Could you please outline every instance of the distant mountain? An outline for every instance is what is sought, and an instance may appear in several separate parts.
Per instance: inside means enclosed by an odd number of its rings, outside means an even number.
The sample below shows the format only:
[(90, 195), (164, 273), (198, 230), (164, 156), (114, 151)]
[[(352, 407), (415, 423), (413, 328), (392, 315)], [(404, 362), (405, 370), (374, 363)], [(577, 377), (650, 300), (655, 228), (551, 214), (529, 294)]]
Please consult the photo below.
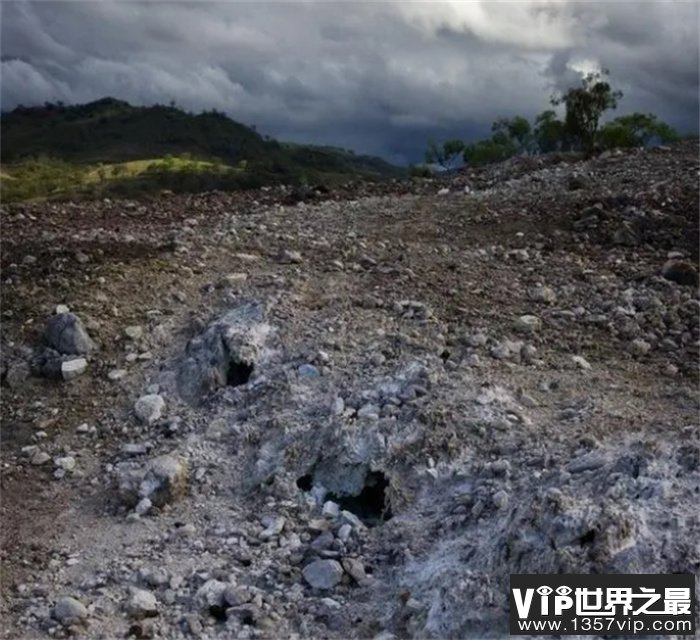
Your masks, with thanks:
[(202, 167), (215, 167), (220, 175), (222, 166), (233, 169), (227, 175), (225, 187), (246, 186), (279, 183), (324, 183), (354, 178), (379, 179), (403, 176), (404, 171), (379, 158), (331, 147), (282, 143), (265, 136), (217, 111), (210, 111), (195, 115), (173, 106), (160, 105), (140, 107), (109, 97), (94, 102), (78, 105), (47, 104), (40, 107), (19, 107), (0, 116), (2, 143), (0, 151), (4, 173), (12, 176), (12, 165), (25, 163), (29, 159), (46, 158), (67, 163), (74, 167), (118, 166), (135, 161), (153, 160), (162, 175), (163, 159), (184, 156), (197, 162), (198, 171), (202, 174)]

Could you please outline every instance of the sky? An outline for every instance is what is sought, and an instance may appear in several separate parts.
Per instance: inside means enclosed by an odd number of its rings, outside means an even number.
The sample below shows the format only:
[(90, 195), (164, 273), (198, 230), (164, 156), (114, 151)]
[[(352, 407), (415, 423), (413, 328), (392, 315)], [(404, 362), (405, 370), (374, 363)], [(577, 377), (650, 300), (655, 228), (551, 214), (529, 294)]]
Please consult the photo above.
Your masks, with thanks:
[(421, 160), (429, 139), (461, 138), (470, 141), (488, 134), (493, 119), (520, 114), (530, 118), (548, 107), (551, 94), (580, 82), (581, 72), (608, 67), (612, 83), (625, 93), (616, 113), (653, 112), (683, 132), (697, 132), (699, 115), (698, 44), (700, 2), (657, 1), (587, 1), (545, 0), (434, 2), (204, 2), (137, 2), (130, 0), (19, 1), (1, 0), (0, 4), (2, 69), (0, 77), (2, 110), (51, 102), (80, 103), (110, 96), (143, 105), (172, 102), (194, 112), (213, 108), (278, 139), (339, 146), (381, 156), (399, 164)]

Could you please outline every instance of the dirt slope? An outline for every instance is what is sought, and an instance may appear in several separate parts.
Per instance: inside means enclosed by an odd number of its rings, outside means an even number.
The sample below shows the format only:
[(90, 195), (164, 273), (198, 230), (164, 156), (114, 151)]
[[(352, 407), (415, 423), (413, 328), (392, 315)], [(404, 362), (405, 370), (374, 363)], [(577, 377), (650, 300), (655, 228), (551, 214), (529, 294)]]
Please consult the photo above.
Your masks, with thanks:
[[(243, 194), (166, 195), (150, 202), (65, 203), (5, 208), (2, 212), (2, 565), (2, 637), (178, 637), (481, 638), (507, 635), (507, 579), (510, 572), (695, 572), (700, 569), (700, 522), (695, 508), (700, 477), (697, 371), (700, 303), (697, 286), (679, 284), (659, 275), (668, 258), (697, 262), (698, 147), (688, 144), (583, 161), (572, 157), (523, 159), (442, 182), (351, 187), (326, 194), (293, 194), (283, 188)], [(39, 378), (42, 330), (60, 303), (77, 315), (96, 344), (83, 374), (69, 381)]]

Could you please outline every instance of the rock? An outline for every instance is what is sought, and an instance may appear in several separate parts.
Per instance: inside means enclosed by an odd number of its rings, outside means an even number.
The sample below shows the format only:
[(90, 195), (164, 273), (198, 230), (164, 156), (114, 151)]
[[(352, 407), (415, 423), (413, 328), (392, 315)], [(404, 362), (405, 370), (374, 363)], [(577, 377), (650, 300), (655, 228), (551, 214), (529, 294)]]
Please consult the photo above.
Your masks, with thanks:
[(572, 361), (576, 367), (583, 370), (587, 370), (591, 369), (591, 365), (583, 356), (577, 355), (572, 356)]
[(89, 616), (87, 608), (78, 600), (72, 597), (62, 597), (57, 600), (53, 610), (53, 617), (66, 627), (82, 622)]
[(343, 575), (343, 569), (339, 562), (335, 560), (316, 560), (305, 567), (302, 572), (305, 581), (312, 587), (318, 589), (330, 589), (337, 585), (341, 580)]
[(599, 469), (607, 463), (607, 458), (602, 454), (598, 452), (592, 452), (578, 457), (569, 462), (566, 467), (570, 473), (580, 473), (584, 471)]
[(641, 339), (634, 339), (628, 346), (628, 350), (632, 355), (636, 357), (640, 357), (646, 355), (651, 349), (651, 345), (647, 342)]
[(698, 271), (694, 265), (686, 261), (671, 259), (664, 264), (661, 271), (661, 275), (666, 279), (681, 285), (698, 287)]
[(87, 333), (80, 319), (75, 315), (71, 313), (63, 313), (54, 316), (48, 321), (42, 337), (44, 344), (62, 354), (69, 355), (81, 355), (86, 354), (95, 348), (94, 343)]
[(283, 263), (299, 264), (303, 262), (303, 259), (301, 253), (297, 251), (290, 250), (284, 249), (280, 254), (278, 260)]
[(62, 469), (67, 472), (71, 472), (75, 470), (76, 465), (76, 461), (74, 457), (70, 456), (66, 456), (62, 457), (57, 457), (54, 461), (55, 467)]
[(135, 341), (140, 340), (143, 336), (144, 331), (142, 326), (138, 325), (132, 325), (134, 326), (129, 326), (124, 329), (124, 333), (130, 340)]
[(523, 315), (517, 319), (514, 325), (514, 330), (521, 333), (533, 333), (539, 331), (542, 326), (542, 322), (538, 317), (531, 315)]
[(297, 372), (300, 378), (310, 379), (319, 377), (320, 375), (318, 368), (313, 365), (309, 364), (304, 364), (298, 367)]
[(284, 528), (286, 520), (283, 516), (279, 516), (275, 517), (263, 518), (263, 523), (266, 528), (260, 533), (259, 537), (264, 540), (266, 540), (279, 535)]
[(339, 505), (332, 501), (326, 501), (323, 505), (322, 509), (322, 513), (324, 516), (334, 518), (339, 516), (340, 510)]
[(155, 506), (160, 507), (175, 501), (186, 493), (188, 480), (187, 468), (185, 464), (173, 456), (165, 455), (153, 459), (145, 466), (135, 461), (120, 462), (115, 469), (115, 477), (118, 491), (123, 502), (132, 507), (136, 506), (143, 498), (148, 498)]
[(140, 397), (136, 402), (134, 406), (134, 410), (135, 414), (140, 421), (147, 425), (151, 425), (161, 418), (165, 407), (165, 402), (161, 395), (155, 394), (151, 394)]
[(8, 386), (12, 389), (18, 389), (22, 387), (30, 375), (30, 369), (28, 363), (22, 361), (11, 364), (8, 369), (6, 375), (5, 380)]
[(52, 457), (47, 453), (37, 449), (33, 454), (30, 459), (30, 464), (37, 466), (42, 465), (49, 461)]
[(149, 617), (153, 617), (158, 615), (158, 602), (154, 594), (146, 590), (132, 587), (130, 590), (130, 596), (126, 604), (127, 612), (133, 617), (139, 619)]
[(556, 293), (552, 288), (547, 286), (538, 285), (529, 289), (528, 295), (531, 300), (548, 304), (554, 303), (556, 300)]
[(77, 358), (61, 362), (61, 375), (64, 381), (69, 381), (83, 374), (87, 369), (88, 364), (86, 358)]
[(134, 510), (137, 515), (142, 516), (148, 513), (151, 509), (153, 505), (151, 500), (145, 496), (139, 501)]
[(359, 559), (346, 557), (342, 559), (342, 566), (346, 573), (352, 577), (358, 584), (363, 585), (370, 581), (365, 571), (363, 563)]
[(66, 305), (64, 304), (60, 304), (55, 307), (55, 309), (54, 313), (58, 315), (59, 314), (65, 314), (70, 312), (70, 308)]
[(613, 243), (617, 245), (628, 246), (632, 247), (639, 244), (639, 240), (629, 224), (623, 223), (614, 233), (612, 239)]
[(108, 372), (107, 376), (109, 380), (114, 381), (118, 381), (124, 378), (128, 374), (127, 370), (123, 369), (115, 369)]
[(195, 603), (200, 608), (209, 610), (212, 607), (223, 608), (225, 604), (224, 596), (229, 585), (227, 583), (214, 579), (209, 579), (198, 589), (195, 595)]

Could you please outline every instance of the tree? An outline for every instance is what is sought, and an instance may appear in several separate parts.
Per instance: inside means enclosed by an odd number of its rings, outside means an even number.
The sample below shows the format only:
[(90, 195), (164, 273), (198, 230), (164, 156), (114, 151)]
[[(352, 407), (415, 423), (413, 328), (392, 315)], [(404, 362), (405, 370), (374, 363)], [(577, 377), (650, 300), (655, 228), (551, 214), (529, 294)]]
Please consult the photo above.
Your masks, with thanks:
[(465, 147), (463, 154), (464, 160), (471, 166), (477, 167), (504, 160), (514, 155), (517, 151), (516, 147), (504, 132), (497, 132), (491, 138), (474, 143)]
[(529, 151), (532, 139), (532, 132), (530, 123), (524, 116), (516, 116), (511, 119), (504, 118), (500, 118), (493, 122), (491, 130), (496, 134), (503, 134), (521, 151)]
[(636, 112), (628, 115), (621, 116), (602, 126), (599, 132), (599, 141), (605, 149), (645, 146), (654, 140), (664, 143), (677, 141), (681, 138), (674, 129), (664, 122), (659, 120), (655, 115)]
[(446, 170), (455, 168), (463, 153), (464, 149), (464, 144), (461, 140), (455, 139), (445, 141), (441, 148), (433, 141), (431, 141), (425, 155), (425, 159), (428, 164), (438, 164)]
[(545, 110), (535, 118), (534, 139), (540, 153), (548, 153), (565, 149), (567, 144), (565, 132), (565, 124), (557, 118), (555, 111), (551, 110)]
[(565, 127), (567, 133), (579, 148), (589, 153), (594, 149), (600, 118), (605, 111), (616, 108), (617, 102), (622, 96), (622, 92), (614, 90), (605, 78), (609, 75), (609, 71), (603, 70), (600, 72), (592, 73), (585, 76), (580, 87), (570, 88), (560, 97), (554, 96), (551, 100), (552, 105), (556, 106), (562, 104), (566, 107)]

